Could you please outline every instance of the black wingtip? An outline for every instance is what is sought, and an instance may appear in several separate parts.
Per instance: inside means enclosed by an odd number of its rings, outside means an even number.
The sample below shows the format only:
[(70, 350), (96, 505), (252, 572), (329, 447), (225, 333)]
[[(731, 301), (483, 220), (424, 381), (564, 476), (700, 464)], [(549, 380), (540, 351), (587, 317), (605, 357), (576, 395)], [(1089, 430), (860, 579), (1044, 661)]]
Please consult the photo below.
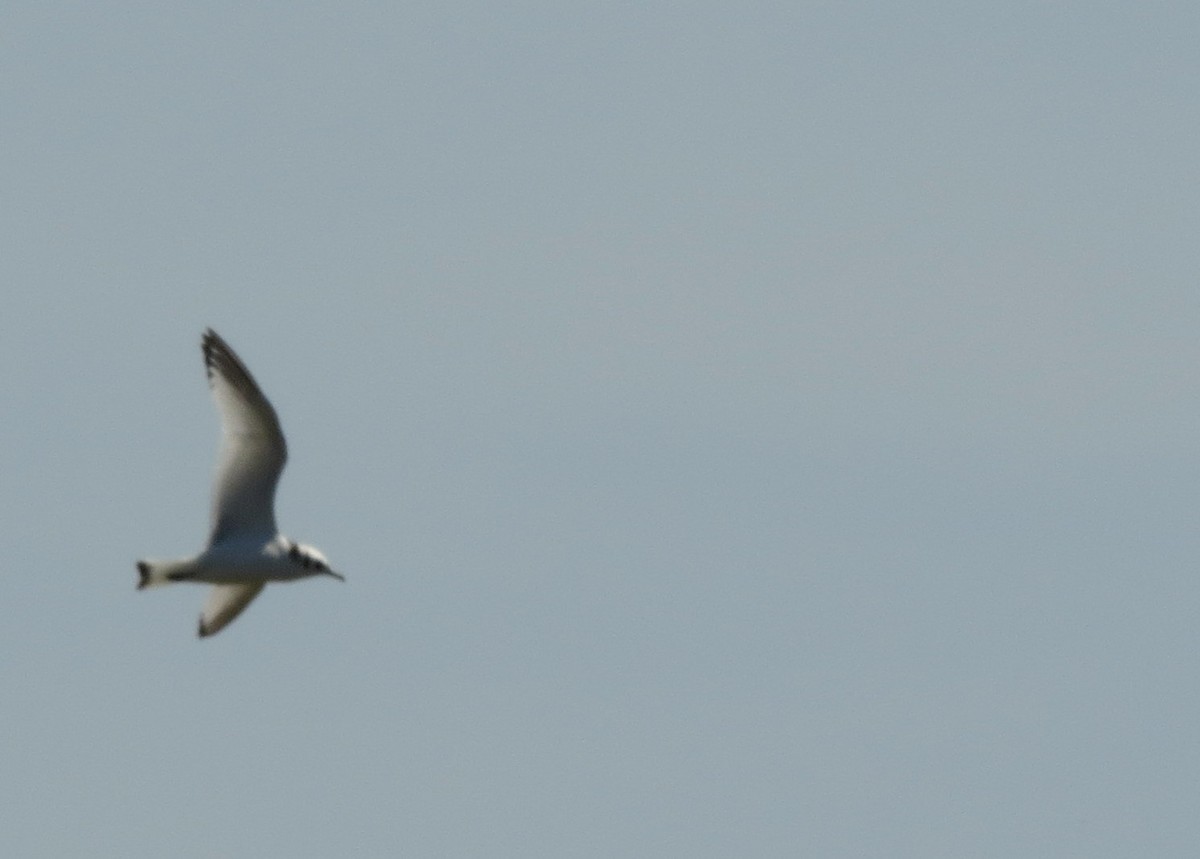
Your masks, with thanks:
[(201, 617), (198, 624), (198, 634), (197, 632), (199, 638), (204, 638), (210, 635), (210, 631), (206, 628), (203, 617)]
[(220, 341), (219, 337), (212, 328), (206, 328), (202, 335), (201, 348), (207, 375), (211, 378), (215, 364), (215, 357), (214, 353), (217, 345)]
[(139, 581), (137, 585), (137, 589), (143, 589), (149, 585), (150, 567), (148, 563), (144, 561), (138, 561), (136, 565), (139, 575)]

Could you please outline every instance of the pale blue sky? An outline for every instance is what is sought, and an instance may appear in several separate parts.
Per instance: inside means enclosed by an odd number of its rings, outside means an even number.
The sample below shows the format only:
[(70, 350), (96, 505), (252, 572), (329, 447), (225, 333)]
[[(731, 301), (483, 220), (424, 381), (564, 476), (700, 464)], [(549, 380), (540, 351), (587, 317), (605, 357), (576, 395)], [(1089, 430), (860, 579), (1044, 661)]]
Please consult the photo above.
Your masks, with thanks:
[[(7, 595), (0, 637), (0, 854), (15, 856), (864, 857), (1193, 856), (1200, 847), (1197, 520), (1200, 503), (1200, 253), (1197, 249), (1200, 13), (1193, 3), (693, 3), (181, 4), (11, 3), (0, 31), (0, 281), (3, 291), (0, 541)], [(217, 430), (197, 344), (210, 324), (240, 352), (279, 410), (292, 451), (277, 505), (284, 532), (323, 549), (349, 579), (273, 587), (219, 637), (195, 639), (202, 588), (134, 592), (136, 558), (194, 551), (204, 539)]]

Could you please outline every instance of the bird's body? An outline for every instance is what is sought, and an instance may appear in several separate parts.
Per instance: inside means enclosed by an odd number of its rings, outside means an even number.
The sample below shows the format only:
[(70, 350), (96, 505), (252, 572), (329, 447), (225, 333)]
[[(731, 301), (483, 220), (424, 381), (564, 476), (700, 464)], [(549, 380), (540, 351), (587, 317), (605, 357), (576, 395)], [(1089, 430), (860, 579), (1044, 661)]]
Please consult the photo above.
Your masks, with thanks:
[(181, 581), (208, 583), (214, 585), (200, 618), (199, 636), (213, 635), (238, 615), (268, 582), (284, 582), (315, 575), (328, 575), (343, 581), (343, 577), (330, 569), (327, 559), (316, 549), (293, 541), (277, 532), (274, 516), (274, 491), (287, 457), (286, 444), (274, 410), (234, 351), (211, 329), (204, 333), (202, 348), (210, 384), (221, 415), (224, 436), (213, 494), (212, 528), (208, 545), (197, 555), (183, 559), (138, 561), (139, 589)]
[(177, 581), (191, 581), (216, 584), (253, 580), (285, 582), (329, 571), (327, 563), (315, 549), (296, 543), (281, 535), (277, 535), (266, 543), (256, 540), (230, 539), (210, 546), (194, 557), (169, 561), (139, 561), (139, 568), (146, 566), (146, 580), (139, 585), (145, 587)]

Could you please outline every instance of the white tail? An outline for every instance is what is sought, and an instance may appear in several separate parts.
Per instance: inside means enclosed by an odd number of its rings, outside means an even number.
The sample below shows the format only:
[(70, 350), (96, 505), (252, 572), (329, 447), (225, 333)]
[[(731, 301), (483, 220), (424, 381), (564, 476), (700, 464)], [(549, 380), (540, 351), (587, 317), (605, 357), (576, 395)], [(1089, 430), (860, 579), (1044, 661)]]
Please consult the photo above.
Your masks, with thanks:
[(142, 560), (137, 562), (137, 568), (139, 575), (138, 590), (162, 585), (191, 578), (194, 573), (193, 564), (189, 561), (148, 561)]

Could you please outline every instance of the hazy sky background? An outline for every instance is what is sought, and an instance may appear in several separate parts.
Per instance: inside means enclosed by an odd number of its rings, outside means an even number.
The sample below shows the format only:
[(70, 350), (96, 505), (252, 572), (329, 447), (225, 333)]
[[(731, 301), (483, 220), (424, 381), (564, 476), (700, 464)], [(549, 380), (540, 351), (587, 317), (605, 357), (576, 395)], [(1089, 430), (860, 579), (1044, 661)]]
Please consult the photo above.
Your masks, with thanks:
[[(1199, 11), (1194, 3), (430, 3), (20, 3), (7, 5), (0, 31), (0, 403), (0, 553), (6, 585), (0, 636), (0, 850), (6, 856), (842, 857), (1195, 856), (1200, 846), (1197, 664), (1200, 537)], [(349, 578), (272, 587), (219, 637), (196, 640), (201, 587), (134, 592), (136, 558), (189, 554), (204, 541), (218, 430), (197, 343), (210, 324), (238, 350), (279, 410), (292, 452), (277, 504), (284, 533), (319, 546)]]

